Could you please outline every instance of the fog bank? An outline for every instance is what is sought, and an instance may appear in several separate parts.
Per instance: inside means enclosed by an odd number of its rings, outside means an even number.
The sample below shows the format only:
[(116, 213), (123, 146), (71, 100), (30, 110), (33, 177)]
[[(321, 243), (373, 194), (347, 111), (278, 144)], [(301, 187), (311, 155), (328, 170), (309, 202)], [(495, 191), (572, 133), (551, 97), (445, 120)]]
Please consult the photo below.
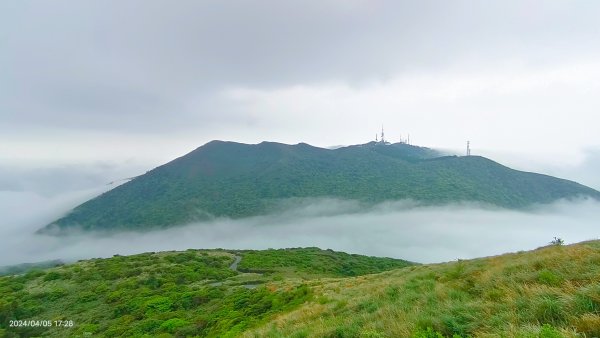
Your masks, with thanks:
[(128, 232), (111, 235), (77, 234), (67, 237), (56, 237), (33, 234), (45, 217), (47, 223), (75, 199), (86, 196), (65, 196), (49, 204), (40, 197), (24, 196), (11, 207), (2, 198), (14, 197), (3, 192), (0, 196), (0, 204), (6, 206), (1, 210), (5, 217), (24, 203), (36, 199), (36, 203), (30, 203), (30, 212), (13, 215), (12, 222), (4, 223), (0, 231), (0, 266), (5, 265), (54, 259), (71, 260), (98, 257), (109, 257), (115, 254), (127, 255), (151, 251), (180, 250), (191, 248), (259, 249), (313, 246), (360, 254), (400, 258), (423, 263), (440, 262), (458, 259), (465, 259), (531, 249), (545, 245), (556, 236), (569, 243), (598, 238), (597, 217), (600, 211), (600, 203), (592, 200), (560, 201), (551, 205), (538, 206), (528, 211), (511, 211), (474, 204), (459, 204), (440, 207), (420, 206), (413, 202), (401, 202), (385, 203), (366, 209), (354, 202), (325, 199), (302, 202), (280, 214), (236, 220), (224, 219), (143, 233)]

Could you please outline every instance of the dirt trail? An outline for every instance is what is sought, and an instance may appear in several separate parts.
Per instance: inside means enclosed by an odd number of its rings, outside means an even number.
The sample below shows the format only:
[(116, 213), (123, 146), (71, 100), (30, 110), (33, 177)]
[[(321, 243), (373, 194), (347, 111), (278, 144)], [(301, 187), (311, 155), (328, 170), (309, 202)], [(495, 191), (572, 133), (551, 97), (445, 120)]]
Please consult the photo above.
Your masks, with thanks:
[(235, 257), (234, 261), (230, 266), (229, 268), (234, 271), (237, 271), (238, 265), (240, 262), (242, 258), (241, 256), (237, 255), (235, 255)]

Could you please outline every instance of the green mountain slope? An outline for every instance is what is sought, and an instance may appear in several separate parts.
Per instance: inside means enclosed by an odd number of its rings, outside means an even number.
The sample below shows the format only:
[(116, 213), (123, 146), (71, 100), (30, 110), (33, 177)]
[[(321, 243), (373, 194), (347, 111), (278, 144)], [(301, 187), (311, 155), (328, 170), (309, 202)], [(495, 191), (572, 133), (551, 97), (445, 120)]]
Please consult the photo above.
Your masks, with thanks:
[(46, 228), (67, 229), (71, 227), (100, 230), (164, 227), (217, 217), (237, 218), (263, 214), (275, 210), (279, 202), (288, 198), (304, 198), (327, 197), (358, 200), (367, 203), (376, 203), (391, 200), (410, 199), (431, 203), (442, 203), (462, 201), (478, 201), (511, 208), (523, 207), (534, 203), (547, 203), (562, 198), (571, 198), (584, 195), (600, 198), (599, 192), (576, 183), (548, 176), (513, 170), (483, 157), (473, 156), (466, 157), (442, 156), (433, 150), (404, 144), (382, 144), (374, 142), (332, 150), (314, 147), (306, 144), (289, 145), (266, 142), (255, 145), (213, 141), (184, 156), (157, 168), (75, 208), (71, 213), (56, 221)]
[[(401, 260), (360, 256), (313, 248), (255, 251), (195, 250), (155, 253), (87, 260), (59, 267), (31, 271), (18, 275), (0, 277), (0, 337), (83, 337), (87, 336), (110, 337), (395, 337), (433, 338), (454, 337), (600, 337), (600, 240), (566, 246), (554, 245), (526, 252), (438, 264), (416, 265)], [(24, 325), (11, 328), (11, 320), (20, 320)], [(52, 326), (43, 326), (43, 321), (50, 321)]]
[[(30, 337), (34, 336), (65, 337), (97, 336), (108, 337), (236, 337), (243, 331), (264, 322), (275, 314), (293, 309), (312, 297), (307, 281), (335, 277), (364, 275), (414, 265), (399, 259), (369, 257), (313, 248), (295, 249), (257, 251), (191, 250), (180, 252), (147, 253), (133, 256), (117, 256), (106, 259), (94, 259), (54, 268), (33, 270), (19, 275), (0, 277), (0, 337)], [(23, 325), (11, 327), (11, 320), (20, 320)]]

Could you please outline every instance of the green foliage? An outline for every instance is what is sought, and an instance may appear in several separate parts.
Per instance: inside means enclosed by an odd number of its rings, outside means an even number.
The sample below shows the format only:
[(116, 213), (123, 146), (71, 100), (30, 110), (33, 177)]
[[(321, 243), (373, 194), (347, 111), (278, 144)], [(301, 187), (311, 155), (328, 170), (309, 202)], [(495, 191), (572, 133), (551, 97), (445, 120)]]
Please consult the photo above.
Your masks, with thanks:
[(366, 330), (361, 332), (359, 337), (362, 338), (385, 338), (386, 336), (386, 335), (378, 331), (374, 330)]
[[(248, 258), (253, 269), (274, 271), (257, 277), (255, 273), (250, 274), (255, 281), (272, 284), (251, 289), (244, 287), (245, 274), (229, 269), (235, 255), (221, 250), (204, 251), (190, 250), (182, 252), (148, 253), (130, 256), (117, 256), (106, 259), (93, 259), (42, 271), (36, 270), (20, 276), (0, 277), (0, 330), (5, 330), (7, 336), (83, 336), (90, 334), (109, 337), (124, 336), (147, 336), (158, 337), (162, 335), (181, 337), (206, 336), (210, 337), (235, 336), (249, 328), (258, 325), (274, 315), (296, 308), (313, 297), (312, 289), (301, 282), (289, 283), (287, 277), (299, 279), (300, 275), (292, 270), (307, 271), (301, 275), (303, 279), (343, 275), (349, 267), (355, 273), (365, 273), (407, 266), (408, 262), (386, 258), (365, 257), (313, 248), (288, 250), (242, 251), (235, 254), (242, 256), (242, 263)], [(69, 329), (51, 327), (7, 328), (8, 320), (16, 318), (23, 320), (45, 318), (63, 318), (75, 321), (76, 327)], [(327, 263), (322, 270), (312, 271), (320, 262)], [(287, 261), (283, 267), (273, 262)], [(376, 309), (374, 304), (365, 304), (372, 309)]]
[(44, 269), (52, 267), (60, 266), (64, 264), (61, 260), (52, 260), (48, 261), (34, 263), (24, 263), (15, 265), (0, 267), (0, 276), (5, 275), (13, 275), (22, 274), (30, 272), (37, 270)]
[(166, 331), (170, 333), (173, 333), (179, 328), (187, 326), (189, 323), (186, 321), (182, 319), (178, 318), (172, 318), (170, 319), (165, 321), (160, 325), (160, 329)]
[(563, 336), (560, 332), (550, 325), (548, 324), (544, 324), (541, 329), (539, 334), (539, 338), (563, 338)]
[(411, 199), (430, 204), (464, 201), (478, 201), (510, 208), (519, 208), (535, 203), (545, 203), (586, 194), (600, 199), (600, 192), (575, 183), (547, 176), (513, 170), (487, 159), (475, 156), (463, 157), (450, 156), (442, 157), (433, 150), (402, 144), (384, 145), (371, 143), (332, 150), (313, 147), (306, 144), (288, 145), (266, 142), (256, 145), (248, 145), (230, 142), (213, 141), (184, 156), (148, 172), (75, 208), (70, 214), (54, 222), (63, 231), (71, 227), (99, 230), (143, 229), (153, 227), (164, 227), (217, 217), (239, 218), (279, 211), (289, 204), (296, 205), (304, 199), (331, 197), (358, 201), (366, 205), (392, 200)]
[(154, 296), (146, 301), (144, 305), (146, 316), (152, 316), (150, 315), (171, 311), (173, 305), (173, 301), (169, 297), (159, 296)]
[(357, 323), (353, 323), (353, 324), (341, 326), (334, 329), (332, 332), (325, 336), (325, 337), (330, 338), (352, 338), (359, 337), (360, 327)]
[(424, 329), (419, 329), (414, 332), (412, 337), (415, 338), (446, 338), (441, 333), (436, 331), (433, 328), (429, 327), (427, 329), (423, 330)]
[(46, 281), (50, 281), (60, 279), (62, 278), (62, 275), (59, 273), (55, 271), (51, 271), (44, 276), (43, 280)]
[[(600, 332), (600, 241), (591, 241), (576, 245), (543, 247), (533, 251), (449, 263), (412, 266), (390, 272), (365, 277), (328, 280), (320, 285), (315, 300), (277, 322), (281, 337), (288, 336), (301, 326), (310, 337), (332, 336), (339, 327), (348, 328), (353, 323), (360, 323), (363, 331), (372, 330), (388, 337), (504, 337), (538, 338), (543, 337), (597, 337)], [(263, 333), (260, 329), (251, 329), (247, 336)], [(325, 296), (329, 301), (319, 301)]]
[(414, 264), (404, 260), (388, 258), (371, 257), (344, 253), (331, 250), (323, 250), (316, 248), (294, 248), (290, 249), (280, 249), (276, 250), (272, 249), (259, 251), (244, 251), (244, 258), (240, 263), (238, 267), (239, 271), (256, 271), (260, 272), (278, 269), (292, 268), (297, 272), (301, 272), (309, 274), (320, 274), (326, 276), (355, 276), (380, 272), (403, 267)]
[(379, 306), (380, 305), (376, 302), (372, 300), (369, 300), (359, 304), (358, 309), (359, 311), (368, 313), (372, 313), (378, 310)]
[[(528, 253), (519, 253), (474, 260), (428, 265), (414, 265), (381, 274), (340, 278), (349, 266), (355, 272), (369, 272), (362, 266), (367, 263), (382, 269), (393, 269), (406, 263), (311, 248), (302, 249), (226, 252), (221, 250), (154, 253), (91, 260), (21, 275), (0, 277), (0, 335), (10, 337), (52, 337), (93, 335), (103, 337), (238, 337), (265, 328), (261, 336), (282, 337), (383, 337), (409, 336), (421, 338), (496, 336), (535, 337), (550, 338), (583, 335), (593, 337), (600, 333), (600, 246), (595, 242), (560, 247), (550, 246)], [(7, 328), (8, 321), (15, 318), (23, 320), (44, 318), (73, 320), (77, 325), (72, 329), (40, 327)], [(239, 265), (249, 259), (249, 268), (264, 272), (242, 273), (229, 269), (235, 255), (243, 257)], [(248, 283), (263, 283), (257, 288), (248, 288)], [(272, 325), (274, 317), (285, 318)], [(136, 275), (129, 272), (138, 268)]]

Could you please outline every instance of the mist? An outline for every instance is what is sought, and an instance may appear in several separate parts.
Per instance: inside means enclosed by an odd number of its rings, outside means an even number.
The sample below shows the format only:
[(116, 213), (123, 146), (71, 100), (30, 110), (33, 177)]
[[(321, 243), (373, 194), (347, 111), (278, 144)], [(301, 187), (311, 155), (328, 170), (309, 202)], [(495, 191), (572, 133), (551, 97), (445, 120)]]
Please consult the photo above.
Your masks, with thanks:
[[(546, 245), (556, 236), (570, 243), (598, 238), (597, 217), (600, 211), (600, 202), (591, 200), (559, 201), (553, 204), (536, 206), (526, 211), (512, 211), (479, 204), (458, 204), (443, 206), (424, 206), (412, 201), (391, 202), (368, 207), (355, 202), (331, 199), (301, 200), (289, 200), (288, 208), (278, 214), (248, 218), (239, 220), (223, 219), (142, 233), (128, 232), (113, 234), (74, 233), (66, 237), (57, 237), (33, 234), (37, 229), (69, 210), (75, 202), (87, 199), (99, 191), (86, 190), (49, 198), (30, 193), (0, 192), (0, 205), (4, 223), (0, 230), (0, 266), (57, 259), (67, 262), (82, 259), (133, 254), (154, 251), (221, 248), (230, 249), (257, 249), (299, 247), (316, 247), (359, 254), (400, 258), (421, 263), (430, 263), (487, 256), (535, 248)], [(29, 212), (21, 212), (26, 205)]]

